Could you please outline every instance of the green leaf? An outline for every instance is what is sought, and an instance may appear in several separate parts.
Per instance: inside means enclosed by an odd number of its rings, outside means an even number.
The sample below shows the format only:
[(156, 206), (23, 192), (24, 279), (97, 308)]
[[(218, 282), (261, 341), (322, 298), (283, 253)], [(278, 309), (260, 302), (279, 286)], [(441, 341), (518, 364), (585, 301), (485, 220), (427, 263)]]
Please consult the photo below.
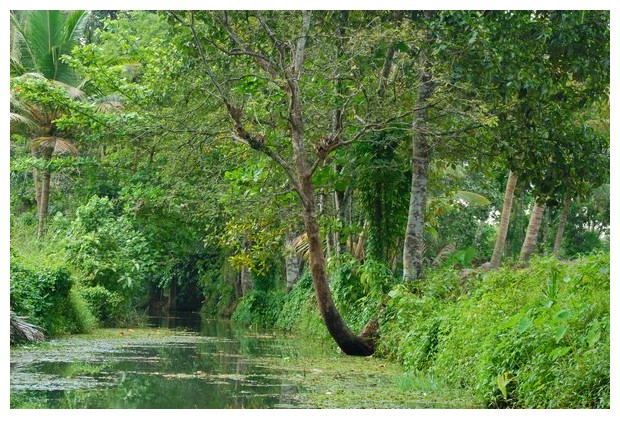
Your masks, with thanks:
[(560, 347), (553, 350), (549, 353), (549, 357), (553, 360), (559, 359), (560, 358), (564, 356), (571, 351), (571, 347)]
[(588, 342), (588, 347), (592, 348), (597, 343), (601, 336), (601, 334), (600, 325), (598, 321), (594, 323), (594, 324), (589, 330), (587, 335), (586, 338), (587, 344)]
[(556, 317), (559, 320), (563, 320), (569, 317), (570, 315), (570, 310), (566, 309), (564, 309), (557, 314)]
[(531, 327), (533, 323), (532, 319), (531, 319), (527, 317), (523, 317), (519, 322), (518, 327), (517, 325), (517, 330), (520, 334), (524, 332), (530, 327)]
[(488, 206), (490, 204), (490, 200), (484, 196), (480, 194), (468, 191), (460, 190), (456, 192), (456, 197), (464, 201), (470, 205), (480, 207)]
[(518, 323), (521, 318), (521, 313), (520, 315), (519, 313), (514, 315), (502, 324), (500, 327), (502, 329), (510, 328), (514, 326)]
[(505, 372), (505, 373), (498, 375), (496, 379), (497, 385), (501, 392), (505, 400), (506, 399), (508, 398), (507, 390), (507, 386), (510, 382), (514, 380), (511, 376), (510, 378), (510, 374), (509, 372)]
[(397, 51), (402, 52), (408, 52), (409, 50), (409, 46), (404, 42), (399, 42), (394, 45), (394, 49)]
[(567, 330), (567, 326), (566, 325), (562, 325), (556, 329), (554, 336), (556, 343), (560, 343), (559, 342), (563, 337), (565, 334)]
[(347, 189), (348, 185), (348, 181), (346, 180), (339, 180), (334, 183), (334, 187), (336, 191), (343, 192)]

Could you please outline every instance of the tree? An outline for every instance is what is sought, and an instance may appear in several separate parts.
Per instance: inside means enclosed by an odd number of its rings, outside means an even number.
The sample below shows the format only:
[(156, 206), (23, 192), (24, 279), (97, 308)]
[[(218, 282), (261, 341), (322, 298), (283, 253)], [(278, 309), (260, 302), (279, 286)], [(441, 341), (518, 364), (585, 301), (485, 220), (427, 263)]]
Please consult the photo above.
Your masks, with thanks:
[[(188, 22), (176, 12), (171, 15), (191, 31), (193, 42), (207, 74), (232, 123), (234, 140), (242, 143), (267, 156), (284, 170), (292, 187), (299, 197), (309, 250), (311, 273), (321, 315), (330, 334), (345, 353), (355, 355), (371, 355), (375, 347), (369, 339), (354, 335), (346, 325), (335, 306), (330, 292), (319, 224), (317, 219), (313, 175), (329, 154), (340, 146), (350, 143), (369, 129), (372, 125), (363, 126), (350, 136), (343, 135), (346, 129), (345, 125), (333, 129), (330, 124), (323, 124), (322, 129), (333, 131), (322, 137), (307, 131), (305, 124), (304, 95), (305, 67), (308, 62), (308, 39), (311, 28), (311, 12), (306, 11), (301, 14), (301, 28), (290, 27), (289, 23), (296, 23), (297, 14), (286, 14), (288, 19), (284, 19), (283, 14), (267, 15), (257, 12), (243, 20), (242, 16), (228, 12), (207, 14), (189, 13)], [(280, 110), (286, 117), (286, 133), (282, 134), (282, 129), (275, 129), (276, 134), (260, 133), (256, 129), (261, 123), (251, 119), (255, 116), (244, 104), (244, 100), (234, 100), (234, 93), (216, 73), (222, 67), (212, 59), (218, 53), (224, 54), (223, 61), (238, 57), (252, 61), (246, 66), (254, 66), (251, 75), (269, 82), (269, 91), (277, 91), (277, 100), (287, 100), (287, 107), (281, 102), (267, 106), (266, 112)], [(251, 42), (243, 37), (250, 28), (254, 31)], [(307, 142), (313, 139), (314, 157)], [(288, 147), (282, 145), (281, 140), (290, 142)], [(317, 52), (312, 59), (318, 62)], [(290, 39), (283, 39), (288, 31)], [(204, 51), (210, 47), (210, 56)], [(312, 106), (319, 112), (321, 106)], [(340, 101), (344, 107), (348, 100)], [(272, 16), (280, 18), (276, 23)], [(204, 20), (199, 25), (198, 19)]]
[[(45, 79), (55, 87), (63, 88), (71, 98), (83, 97), (82, 92), (78, 88), (80, 84), (79, 78), (61, 59), (62, 55), (70, 53), (72, 48), (78, 44), (82, 35), (88, 14), (85, 10), (72, 12), (35, 10), (37, 11), (11, 12), (11, 77), (31, 77), (35, 79)], [(11, 104), (14, 114), (11, 119), (27, 126), (26, 130), (31, 138), (32, 155), (44, 159), (43, 169), (35, 168), (33, 175), (38, 212), (38, 224), (37, 233), (40, 238), (43, 234), (49, 205), (49, 195), (51, 174), (49, 163), (54, 153), (75, 152), (75, 148), (69, 140), (57, 134), (55, 121), (63, 115), (61, 106), (43, 105), (34, 100), (20, 100), (21, 86), (13, 87), (11, 95)]]
[[(426, 192), (428, 184), (428, 174), (431, 152), (431, 146), (427, 132), (429, 108), (428, 104), (432, 96), (436, 84), (433, 80), (432, 64), (427, 52), (422, 48), (419, 54), (418, 66), (419, 84), (412, 127), (413, 131), (412, 146), (412, 161), (413, 167), (409, 208), (407, 224), (403, 249), (403, 280), (407, 281), (417, 279), (422, 275), (423, 265), (423, 238), (426, 203)], [(433, 40), (432, 30), (427, 30), (426, 42), (430, 44)], [(424, 17), (430, 21), (433, 17), (433, 12), (427, 12)]]
[[(571, 11), (508, 11), (485, 12), (485, 25), (489, 30), (484, 37), (480, 37), (487, 66), (480, 68), (491, 72), (474, 75), (490, 83), (493, 90), (486, 93), (490, 103), (497, 110), (500, 120), (495, 139), (488, 143), (498, 160), (524, 184), (529, 187), (537, 201), (548, 206), (560, 204), (566, 194), (561, 190), (577, 185), (565, 178), (568, 164), (570, 172), (581, 165), (577, 159), (595, 152), (583, 148), (579, 142), (565, 136), (573, 133), (574, 114), (606, 94), (609, 75), (609, 14), (604, 11), (575, 12)], [(497, 239), (492, 266), (498, 266), (504, 238), (501, 228)], [(541, 217), (532, 217), (530, 240), (540, 225), (535, 224)], [(502, 228), (508, 221), (507, 217), (502, 216)], [(512, 196), (507, 192), (504, 201), (509, 202)], [(508, 215), (511, 211), (503, 210), (503, 214)], [(506, 189), (512, 188), (509, 183)]]

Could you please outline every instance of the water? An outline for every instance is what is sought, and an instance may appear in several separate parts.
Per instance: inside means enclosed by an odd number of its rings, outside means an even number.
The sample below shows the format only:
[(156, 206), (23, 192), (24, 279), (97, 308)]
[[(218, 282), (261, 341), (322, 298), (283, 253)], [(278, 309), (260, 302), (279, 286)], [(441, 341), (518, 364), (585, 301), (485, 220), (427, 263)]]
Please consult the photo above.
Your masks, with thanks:
[[(119, 330), (118, 337), (99, 339), (76, 337), (53, 340), (49, 346), (28, 348), (17, 348), (11, 351), (11, 406), (15, 408), (153, 408), (179, 409), (184, 408), (287, 408), (298, 406), (299, 385), (290, 370), (281, 364), (291, 351), (291, 345), (284, 339), (260, 332), (244, 330), (222, 320), (202, 320), (196, 315), (152, 319), (153, 328), (148, 334)], [(174, 335), (158, 333), (157, 327), (175, 329)]]

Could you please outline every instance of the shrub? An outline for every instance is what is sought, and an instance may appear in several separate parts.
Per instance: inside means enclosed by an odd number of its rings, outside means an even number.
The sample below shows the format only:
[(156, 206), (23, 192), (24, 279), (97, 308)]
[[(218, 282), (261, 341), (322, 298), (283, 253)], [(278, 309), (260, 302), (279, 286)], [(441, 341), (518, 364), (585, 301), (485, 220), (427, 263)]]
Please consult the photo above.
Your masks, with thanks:
[(288, 331), (293, 331), (305, 337), (319, 338), (328, 339), (329, 335), (323, 323), (318, 309), (311, 276), (309, 271), (305, 271), (295, 286), (286, 296), (279, 315), (275, 325), (278, 328)]
[(390, 270), (385, 264), (369, 259), (362, 263), (350, 255), (346, 254), (332, 260), (329, 268), (330, 286), (332, 290), (334, 302), (345, 321), (353, 331), (359, 332), (369, 320), (376, 317), (385, 295), (395, 280)]
[(281, 288), (265, 290), (255, 287), (246, 294), (239, 302), (232, 316), (232, 320), (238, 322), (250, 325), (256, 325), (270, 327), (274, 326), (284, 302), (286, 292)]
[(535, 258), (530, 268), (521, 270), (503, 269), (474, 276), (467, 287), (468, 293), (460, 295), (456, 293), (419, 295), (419, 290), (437, 291), (432, 284), (439, 277), (431, 276), (414, 292), (405, 284), (393, 289), (382, 317), (380, 351), (397, 359), (413, 370), (433, 375), (454, 386), (474, 389), (482, 405), (491, 407), (609, 408), (609, 254), (596, 254), (565, 265), (552, 258)]
[[(155, 256), (150, 253), (147, 241), (125, 216), (115, 216), (112, 203), (107, 197), (101, 198), (94, 195), (87, 204), (77, 209), (76, 218), (68, 229), (64, 243), (67, 262), (76, 272), (85, 290), (85, 296), (97, 314), (104, 316), (104, 321), (108, 321), (112, 318), (129, 317), (131, 312), (131, 302), (144, 292), (146, 279), (155, 266)], [(102, 310), (102, 304), (96, 304), (88, 295), (99, 294), (102, 298), (111, 299), (112, 309)], [(88, 288), (100, 288), (105, 289), (110, 293), (104, 297), (102, 290), (89, 291)], [(127, 311), (125, 314), (115, 314), (117, 310)], [(116, 303), (119, 298), (123, 304)]]
[(68, 270), (64, 267), (52, 268), (43, 267), (36, 270), (29, 268), (12, 258), (10, 265), (10, 300), (11, 308), (16, 314), (27, 317), (30, 322), (40, 327), (46, 335), (52, 336), (67, 333), (85, 332), (94, 327), (95, 323), (94, 317), (85, 304), (75, 293), (72, 287), (73, 282)]
[(116, 292), (110, 291), (102, 286), (99, 285), (91, 287), (82, 287), (79, 291), (79, 295), (89, 306), (96, 317), (100, 321), (105, 325), (113, 325), (122, 321), (131, 311), (131, 309), (126, 308), (128, 303), (125, 299)]

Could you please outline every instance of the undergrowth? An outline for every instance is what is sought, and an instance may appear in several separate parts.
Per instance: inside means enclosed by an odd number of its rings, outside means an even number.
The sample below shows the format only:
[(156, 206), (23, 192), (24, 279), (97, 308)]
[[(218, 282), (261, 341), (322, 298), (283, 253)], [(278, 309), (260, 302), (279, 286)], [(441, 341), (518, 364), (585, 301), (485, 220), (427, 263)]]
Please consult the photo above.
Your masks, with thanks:
[(434, 376), (454, 386), (473, 390), (483, 406), (494, 408), (516, 407), (521, 408), (608, 408), (610, 387), (609, 254), (595, 254), (578, 261), (564, 264), (553, 258), (537, 258), (528, 269), (507, 268), (478, 274), (469, 280), (461, 293), (456, 290), (461, 286), (434, 283), (438, 278), (430, 276), (423, 286), (427, 293), (422, 294), (410, 285), (398, 285), (391, 292), (381, 323), (380, 352), (397, 360), (412, 370)]

